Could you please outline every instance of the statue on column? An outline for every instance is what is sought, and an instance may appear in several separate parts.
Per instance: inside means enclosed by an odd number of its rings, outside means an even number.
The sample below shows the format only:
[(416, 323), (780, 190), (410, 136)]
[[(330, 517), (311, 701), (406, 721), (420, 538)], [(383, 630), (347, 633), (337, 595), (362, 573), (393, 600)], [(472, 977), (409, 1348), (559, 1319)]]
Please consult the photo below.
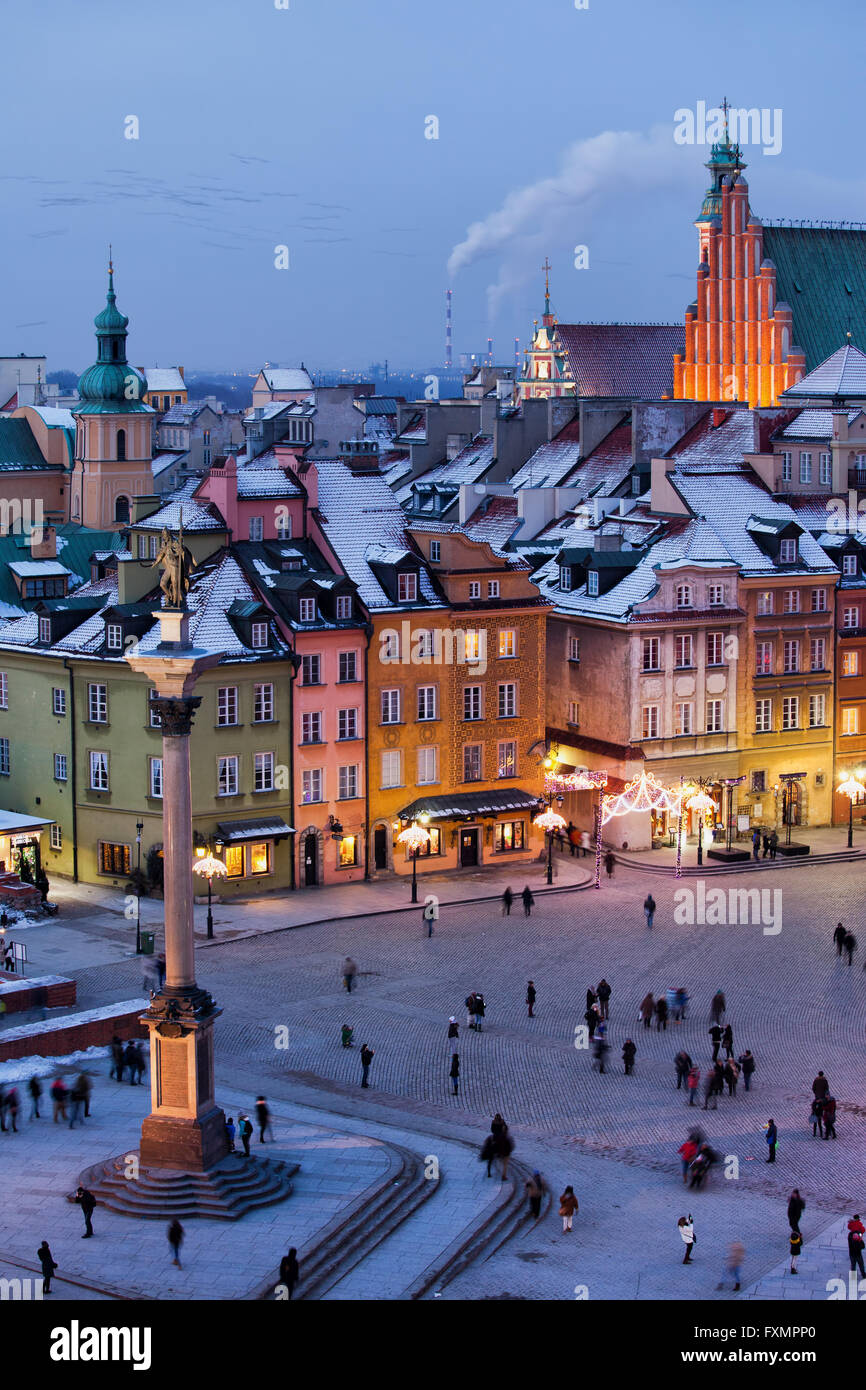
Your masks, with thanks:
[(165, 607), (181, 610), (185, 605), (185, 599), (190, 587), (189, 571), (195, 567), (195, 560), (183, 542), (182, 517), (178, 537), (173, 537), (165, 526), (162, 531), (158, 553), (150, 568), (162, 566), (160, 588), (165, 597)]

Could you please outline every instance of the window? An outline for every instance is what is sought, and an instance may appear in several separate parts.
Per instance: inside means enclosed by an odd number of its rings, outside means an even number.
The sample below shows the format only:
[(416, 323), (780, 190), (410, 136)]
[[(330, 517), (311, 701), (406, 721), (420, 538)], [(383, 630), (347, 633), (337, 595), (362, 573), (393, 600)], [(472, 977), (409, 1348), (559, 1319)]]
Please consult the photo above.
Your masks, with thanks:
[(487, 594), (488, 598), (498, 598), (500, 594), (500, 582), (497, 580), (489, 580), (487, 583)]
[(481, 646), (480, 639), (481, 633), (477, 630), (468, 630), (463, 633), (464, 660), (469, 663), (477, 662), (480, 658)]
[(417, 721), (435, 720), (437, 716), (436, 711), (436, 703), (437, 687), (433, 685), (418, 687), (417, 694)]
[(520, 821), (496, 823), (494, 829), (494, 851), (498, 853), (524, 849), (524, 822)]
[(859, 607), (850, 606), (843, 608), (843, 622), (842, 624), (844, 628), (857, 628), (859, 625)]
[(433, 747), (422, 747), (417, 750), (417, 774), (416, 781), (418, 786), (438, 782), (437, 765), (437, 749)]
[(252, 542), (261, 542), (263, 539), (263, 526), (264, 518), (261, 516), (255, 516), (250, 518), (249, 523), (249, 540)]
[(812, 453), (807, 451), (801, 451), (799, 459), (799, 477), (801, 483), (810, 483), (812, 479)]
[(660, 639), (655, 637), (643, 639), (642, 650), (642, 669), (645, 671), (655, 670), (659, 669), (660, 649)]
[(782, 730), (796, 729), (798, 727), (799, 715), (799, 697), (784, 697), (782, 701)]
[(859, 673), (859, 651), (842, 652), (842, 665), (841, 676), (857, 676)]
[(287, 540), (292, 538), (292, 515), (282, 508), (278, 507), (276, 510), (275, 527), (276, 537), (280, 540)]
[(645, 740), (659, 737), (659, 705), (648, 705), (643, 707), (642, 712), (642, 736)]
[(203, 454), (203, 466), (208, 470), (211, 465), (211, 431), (206, 429), (202, 432)]
[(358, 836), (354, 835), (342, 836), (339, 842), (337, 868), (354, 867), (358, 862)]
[(304, 769), (302, 773), (302, 800), (304, 804), (321, 802), (323, 798), (323, 778), (321, 769)]
[(517, 687), (515, 683), (499, 683), (498, 688), (498, 718), (510, 718), (516, 716), (517, 694)]
[(66, 716), (66, 690), (62, 688), (52, 688), (52, 710), (54, 715), (59, 716)]
[(469, 596), (470, 600), (476, 600), (481, 598), (481, 586), (480, 581), (469, 581)]
[(691, 584), (681, 584), (676, 587), (676, 604), (677, 608), (688, 608), (693, 606), (693, 593)]
[(380, 786), (384, 789), (402, 786), (402, 763), (400, 750), (382, 751), (382, 770)]
[(719, 584), (711, 584), (707, 586), (708, 605), (712, 607), (720, 607), (724, 606), (725, 598), (725, 593), (724, 586)]
[(428, 827), (428, 839), (426, 844), (422, 846), (418, 853), (418, 857), (427, 857), (441, 854), (441, 832), (439, 828), (434, 828)]
[(712, 699), (707, 701), (706, 731), (709, 733), (719, 732), (723, 731), (723, 701), (719, 699)]
[(429, 557), (432, 562), (439, 562), (441, 554), (441, 546), (439, 540), (431, 540), (429, 547)]
[(800, 613), (800, 594), (799, 590), (789, 590), (784, 590), (783, 597), (783, 613), (788, 614)]
[(268, 626), (268, 622), (253, 622), (251, 625), (251, 646), (255, 649), (267, 648), (269, 639)]
[(500, 629), (498, 636), (498, 652), (500, 658), (512, 658), (516, 656), (516, 630), (512, 629)]
[(674, 639), (675, 655), (674, 663), (676, 668), (684, 668), (693, 666), (693, 640), (691, 634), (677, 634)]
[(150, 728), (161, 728), (161, 716), (156, 701), (160, 698), (156, 691), (149, 691), (148, 696), (148, 720)]
[(413, 602), (417, 601), (418, 581), (418, 577), (416, 573), (412, 572), (398, 574), (398, 603)]
[(88, 684), (88, 718), (90, 722), (106, 723), (108, 718), (107, 695), (107, 686), (103, 684)]
[(336, 602), (336, 615), (338, 622), (352, 619), (352, 595), (338, 595)]
[(856, 554), (847, 554), (842, 557), (842, 575), (848, 577), (856, 577), (858, 573), (858, 560)]
[(89, 764), (90, 776), (89, 783), (90, 789), (97, 791), (109, 791), (109, 758), (107, 752), (97, 751), (91, 751), (89, 757)]
[(826, 665), (825, 661), (826, 643), (824, 638), (813, 638), (810, 642), (810, 669), (813, 671), (820, 671), (824, 670)]
[(587, 594), (590, 596), (597, 596), (599, 592), (599, 578), (598, 571), (594, 570), (587, 570)]
[(499, 743), (497, 747), (497, 774), (500, 779), (517, 776), (517, 745), (515, 741), (505, 741)]
[(822, 588), (820, 589), (813, 589), (811, 592), (812, 612), (823, 612), (827, 611), (827, 590)]
[(819, 453), (819, 480), (822, 485), (832, 485), (832, 475), (831, 454), (826, 452)]
[(575, 637), (568, 637), (568, 660), (571, 662), (580, 663), (580, 639)]
[(218, 796), (228, 796), (238, 794), (238, 757), (234, 755), (229, 755), (218, 758)]
[(798, 558), (798, 538), (781, 539), (779, 560), (781, 564), (795, 564)]
[(348, 740), (358, 738), (358, 708), (342, 708), (338, 712), (338, 740)]
[(108, 651), (118, 651), (122, 650), (122, 626), (119, 624), (106, 624), (106, 646)]
[(677, 736), (691, 735), (694, 731), (694, 723), (693, 718), (694, 706), (692, 701), (675, 703), (675, 732)]
[(322, 715), (319, 711), (302, 713), (301, 726), (302, 733), (301, 742), (305, 744), (322, 743)]
[(67, 756), (63, 754), (54, 754), (54, 779), (60, 781), (67, 781)]
[(321, 659), (319, 654), (302, 656), (302, 662), (301, 669), (303, 686), (312, 685), (321, 683)]
[(772, 731), (772, 700), (767, 698), (764, 698), (756, 700), (756, 732), (768, 732)]
[(0, 672), (0, 709), (8, 709), (8, 677), (6, 672)]
[(707, 637), (706, 660), (706, 665), (722, 665), (724, 662), (724, 634), (721, 632), (708, 632)]
[(809, 696), (809, 727), (813, 728), (818, 727), (823, 727), (825, 724), (825, 695), (821, 693), (819, 694), (813, 694)]
[(274, 753), (269, 751), (254, 753), (254, 792), (274, 791)]
[(128, 874), (130, 870), (131, 846), (123, 844), (100, 842), (99, 849), (99, 864), (101, 873), (112, 875)]
[[(570, 591), (572, 588), (572, 571), (571, 566), (560, 566), (560, 589), (564, 591)], [(479, 587), (479, 595), (480, 597), (480, 584)]]
[(255, 683), (254, 688), (254, 710), (253, 717), (255, 723), (272, 722), (274, 718), (274, 687), (272, 683)]
[(226, 845), (224, 859), (227, 871), (227, 877), (231, 878), (242, 877), (244, 873), (244, 850), (243, 845)]
[(338, 653), (338, 681), (342, 683), (353, 682), (357, 681), (357, 653), (354, 651), (347, 651)]
[(159, 547), (158, 542), (158, 537), (152, 534), (149, 538), (149, 558), (156, 559)]
[(769, 615), (774, 612), (774, 596), (773, 591), (759, 591), (757, 595), (757, 614), (760, 616)]
[(316, 621), (316, 599), (308, 597), (302, 597), (299, 602), (299, 607), (300, 621), (303, 623), (311, 623)]
[(463, 747), (463, 782), (482, 781), (482, 744), (470, 744)]
[(153, 757), (149, 759), (149, 796), (160, 799), (163, 795), (163, 762), (162, 758)]
[(799, 671), (800, 667), (800, 644), (798, 640), (785, 640), (783, 648), (783, 671), (786, 673), (795, 673)]
[(50, 828), (50, 848), (58, 851), (62, 849), (62, 830), (59, 824), (52, 824)]
[(395, 724), (401, 722), (401, 693), (399, 689), (389, 689), (381, 691), (381, 724)]
[(465, 687), (463, 693), (463, 717), (464, 721), (479, 720), (483, 717), (483, 686), (476, 685)]
[(218, 687), (217, 694), (217, 726), (233, 726), (238, 724), (238, 687)]
[(857, 734), (859, 731), (859, 708), (855, 706), (850, 707), (843, 707), (841, 712), (842, 716), (842, 725), (841, 732), (843, 736)]
[(251, 875), (267, 874), (271, 871), (270, 860), (270, 844), (266, 841), (251, 843), (249, 847), (249, 870)]
[(752, 770), (750, 777), (750, 790), (754, 793), (764, 793), (767, 791), (766, 774), (765, 770)]
[(773, 643), (768, 641), (758, 641), (756, 644), (756, 675), (763, 675), (772, 674), (773, 670)]
[(791, 481), (792, 477), (792, 455), (790, 451), (784, 451), (781, 453), (782, 467), (782, 473), (781, 475), (782, 481)]

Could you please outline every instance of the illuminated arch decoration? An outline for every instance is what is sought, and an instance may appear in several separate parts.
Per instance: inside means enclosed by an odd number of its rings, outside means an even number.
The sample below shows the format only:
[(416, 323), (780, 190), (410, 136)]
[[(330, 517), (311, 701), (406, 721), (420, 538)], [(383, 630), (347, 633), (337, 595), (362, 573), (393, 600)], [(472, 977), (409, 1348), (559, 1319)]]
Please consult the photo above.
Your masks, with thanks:
[(677, 816), (681, 814), (682, 789), (675, 791), (660, 784), (651, 772), (644, 770), (625, 787), (622, 793), (616, 794), (601, 793), (597, 823), (596, 852), (596, 873), (595, 886), (600, 888), (600, 877), (602, 838), (602, 826), (614, 818), (638, 811), (667, 811)]
[(549, 796), (564, 795), (571, 792), (587, 790), (601, 790), (607, 785), (608, 775), (606, 771), (593, 772), (581, 769), (569, 774), (545, 771), (544, 784), (545, 793)]

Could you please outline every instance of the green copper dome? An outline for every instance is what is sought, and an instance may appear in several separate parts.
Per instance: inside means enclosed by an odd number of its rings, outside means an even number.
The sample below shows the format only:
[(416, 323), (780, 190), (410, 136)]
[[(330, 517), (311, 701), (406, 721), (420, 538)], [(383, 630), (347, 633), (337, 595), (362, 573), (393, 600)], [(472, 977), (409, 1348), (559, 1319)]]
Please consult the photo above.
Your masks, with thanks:
[(113, 281), (113, 269), (110, 265), (106, 306), (94, 319), (98, 349), (97, 361), (82, 374), (78, 386), (81, 404), (74, 409), (76, 414), (122, 413), (149, 412), (150, 408), (143, 402), (147, 384), (142, 374), (128, 364), (126, 354), (126, 343), (128, 319), (117, 307)]

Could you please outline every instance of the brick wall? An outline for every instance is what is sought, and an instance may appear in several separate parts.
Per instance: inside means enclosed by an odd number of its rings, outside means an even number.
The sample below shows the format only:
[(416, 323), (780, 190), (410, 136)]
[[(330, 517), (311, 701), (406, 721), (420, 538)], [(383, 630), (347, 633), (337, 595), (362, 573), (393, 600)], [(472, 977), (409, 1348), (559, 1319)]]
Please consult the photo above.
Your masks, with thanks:
[(26, 1025), (0, 1034), (0, 1062), (27, 1056), (62, 1056), (94, 1046), (107, 1046), (116, 1032), (125, 1042), (131, 1038), (143, 1039), (148, 1036), (147, 1029), (138, 1019), (146, 1005), (142, 1003), (132, 1010), (115, 1013), (100, 1010), (100, 1016), (95, 1018), (91, 1014), (78, 1023), (75, 1015), (58, 1018), (54, 1027), (44, 1024)]

